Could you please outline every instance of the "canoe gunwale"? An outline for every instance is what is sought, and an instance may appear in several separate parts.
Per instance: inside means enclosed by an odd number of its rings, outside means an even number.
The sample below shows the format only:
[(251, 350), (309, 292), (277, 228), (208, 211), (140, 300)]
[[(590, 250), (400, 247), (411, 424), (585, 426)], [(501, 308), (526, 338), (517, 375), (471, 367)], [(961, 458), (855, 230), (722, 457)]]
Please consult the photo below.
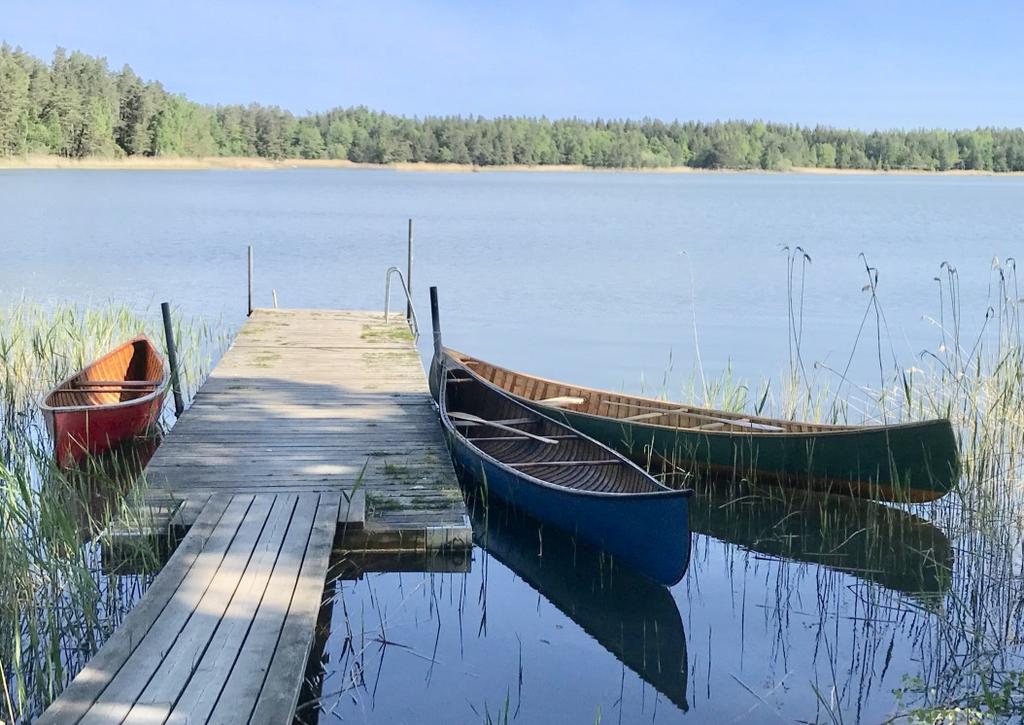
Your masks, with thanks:
[[(598, 415), (571, 409), (555, 408), (515, 395), (517, 399), (528, 400), (531, 406), (543, 407), (547, 411), (572, 414), (602, 421), (617, 422), (630, 426), (668, 431), (682, 431), (711, 437), (746, 438), (750, 437), (793, 438), (803, 439), (822, 436), (836, 437), (908, 430), (923, 428), (939, 427), (949, 423), (948, 419), (933, 419), (883, 425), (850, 425), (835, 429), (803, 431), (727, 430), (694, 428), (662, 425), (642, 420), (629, 420)], [(693, 411), (706, 410), (693, 407)], [(789, 424), (795, 421), (778, 421)], [(765, 420), (776, 420), (764, 418), (756, 421)], [(637, 396), (636, 399), (646, 400)], [(811, 423), (807, 425), (819, 425)]]
[(124, 348), (142, 342), (154, 351), (162, 361), (163, 358), (150, 338), (145, 335), (139, 335), (124, 343), (86, 365), (66, 378), (43, 394), (38, 403), (38, 407), (44, 415), (50, 416), (67, 413), (77, 413), (101, 410), (114, 410), (147, 404), (164, 397), (169, 383), (169, 373), (162, 367), (160, 379), (152, 381), (156, 384), (156, 389), (142, 396), (128, 400), (115, 402), (68, 406), (60, 406), (50, 405), (47, 401), (51, 396), (69, 387), (73, 381), (90, 369), (119, 353)]
[[(455, 361), (470, 360), (525, 378), (548, 384), (574, 388), (591, 394), (604, 396), (611, 395), (657, 406), (667, 405), (686, 408), (681, 414), (688, 412), (697, 414), (737, 416), (754, 423), (787, 426), (798, 424), (820, 427), (814, 430), (802, 431), (728, 430), (673, 426), (651, 422), (647, 420), (630, 420), (586, 412), (569, 407), (556, 407), (506, 390), (500, 386), (495, 386), (518, 401), (524, 401), (532, 408), (542, 408), (548, 416), (570, 413), (596, 420), (618, 422), (627, 425), (667, 431), (686, 431), (710, 437), (734, 438), (739, 437), (804, 438), (822, 436), (837, 437), (875, 432), (898, 431), (951, 425), (948, 418), (935, 418), (926, 420), (887, 424), (830, 424), (788, 420), (719, 410), (627, 393), (618, 393), (547, 378), (506, 368), (448, 347), (443, 347), (445, 354)], [(494, 387), (493, 383), (463, 364), (475, 377)], [(673, 413), (671, 408), (665, 408), (665, 414)]]
[(565, 494), (612, 500), (620, 499), (679, 498), (689, 498), (694, 492), (690, 489), (673, 489), (658, 481), (627, 457), (617, 451), (549, 416), (531, 409), (533, 414), (573, 433), (578, 437), (605, 449), (623, 465), (634, 470), (657, 485), (657, 490), (638, 492), (616, 491), (594, 491), (556, 484), (531, 475), (502, 461), (478, 447), (467, 437), (458, 431), (447, 411), (447, 374), (452, 368), (469, 373), (475, 379), (496, 393), (523, 407), (527, 407), (515, 396), (478, 375), (447, 353), (441, 363), (441, 379), (439, 383), (439, 409), (445, 429), (449, 431), (478, 457), (502, 469), (510, 475), (524, 480), (528, 483)]

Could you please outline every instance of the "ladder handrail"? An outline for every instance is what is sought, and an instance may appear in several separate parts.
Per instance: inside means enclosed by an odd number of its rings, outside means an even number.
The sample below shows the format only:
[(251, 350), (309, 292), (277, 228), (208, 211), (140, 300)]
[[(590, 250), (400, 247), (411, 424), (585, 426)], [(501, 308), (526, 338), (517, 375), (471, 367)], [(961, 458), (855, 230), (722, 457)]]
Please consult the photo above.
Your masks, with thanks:
[(419, 328), (411, 296), (403, 275), (400, 269), (396, 266), (390, 266), (386, 272), (385, 293), (384, 316), (385, 323), (388, 323), (391, 285), (391, 279), (393, 274), (398, 274), (400, 285), (406, 297), (410, 314), (408, 321), (415, 340), (419, 337)]

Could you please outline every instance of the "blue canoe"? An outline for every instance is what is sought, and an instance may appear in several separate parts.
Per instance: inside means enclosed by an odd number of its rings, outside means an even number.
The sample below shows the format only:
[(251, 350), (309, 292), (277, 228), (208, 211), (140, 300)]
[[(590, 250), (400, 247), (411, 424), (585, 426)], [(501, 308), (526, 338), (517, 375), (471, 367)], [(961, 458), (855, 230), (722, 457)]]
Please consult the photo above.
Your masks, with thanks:
[(542, 521), (589, 542), (656, 581), (671, 584), (680, 580), (688, 567), (690, 546), (689, 490), (670, 490), (622, 455), (568, 427), (521, 404), (498, 387), (482, 379), (441, 349), (432, 367), (432, 381), (446, 437), (457, 469), (493, 494)]

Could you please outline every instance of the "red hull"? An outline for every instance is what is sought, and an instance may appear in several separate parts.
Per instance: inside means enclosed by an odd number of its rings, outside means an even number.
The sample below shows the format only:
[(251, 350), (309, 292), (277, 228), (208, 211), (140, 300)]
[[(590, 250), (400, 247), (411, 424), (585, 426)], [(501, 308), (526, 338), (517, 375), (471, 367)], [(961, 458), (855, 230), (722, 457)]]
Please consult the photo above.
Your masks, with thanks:
[(56, 461), (59, 466), (66, 467), (79, 463), (86, 455), (94, 455), (102, 453), (129, 439), (145, 435), (152, 429), (161, 412), (164, 396), (162, 393), (154, 398), (141, 401), (137, 404), (114, 408), (97, 407), (90, 409), (65, 412), (58, 410), (50, 414), (52, 421), (50, 425), (53, 438)]
[(149, 433), (161, 414), (167, 380), (162, 357), (148, 338), (140, 336), (122, 345), (62, 382), (47, 395), (40, 404), (54, 444), (54, 453), (58, 465), (64, 467), (79, 463), (84, 457), (102, 453), (128, 440)]

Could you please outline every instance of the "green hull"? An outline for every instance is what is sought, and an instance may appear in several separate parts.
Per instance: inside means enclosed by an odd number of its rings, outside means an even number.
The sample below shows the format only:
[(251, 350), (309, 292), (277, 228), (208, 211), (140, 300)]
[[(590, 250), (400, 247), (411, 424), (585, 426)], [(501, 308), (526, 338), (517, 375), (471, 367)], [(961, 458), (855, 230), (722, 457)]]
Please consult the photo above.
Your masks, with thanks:
[(683, 469), (699, 477), (719, 475), (756, 482), (794, 484), (888, 501), (923, 501), (936, 499), (949, 492), (960, 478), (957, 444), (951, 424), (946, 420), (857, 429), (782, 433), (705, 431), (673, 428), (592, 415), (548, 406), (520, 398), (526, 404), (627, 455), (648, 468)]

